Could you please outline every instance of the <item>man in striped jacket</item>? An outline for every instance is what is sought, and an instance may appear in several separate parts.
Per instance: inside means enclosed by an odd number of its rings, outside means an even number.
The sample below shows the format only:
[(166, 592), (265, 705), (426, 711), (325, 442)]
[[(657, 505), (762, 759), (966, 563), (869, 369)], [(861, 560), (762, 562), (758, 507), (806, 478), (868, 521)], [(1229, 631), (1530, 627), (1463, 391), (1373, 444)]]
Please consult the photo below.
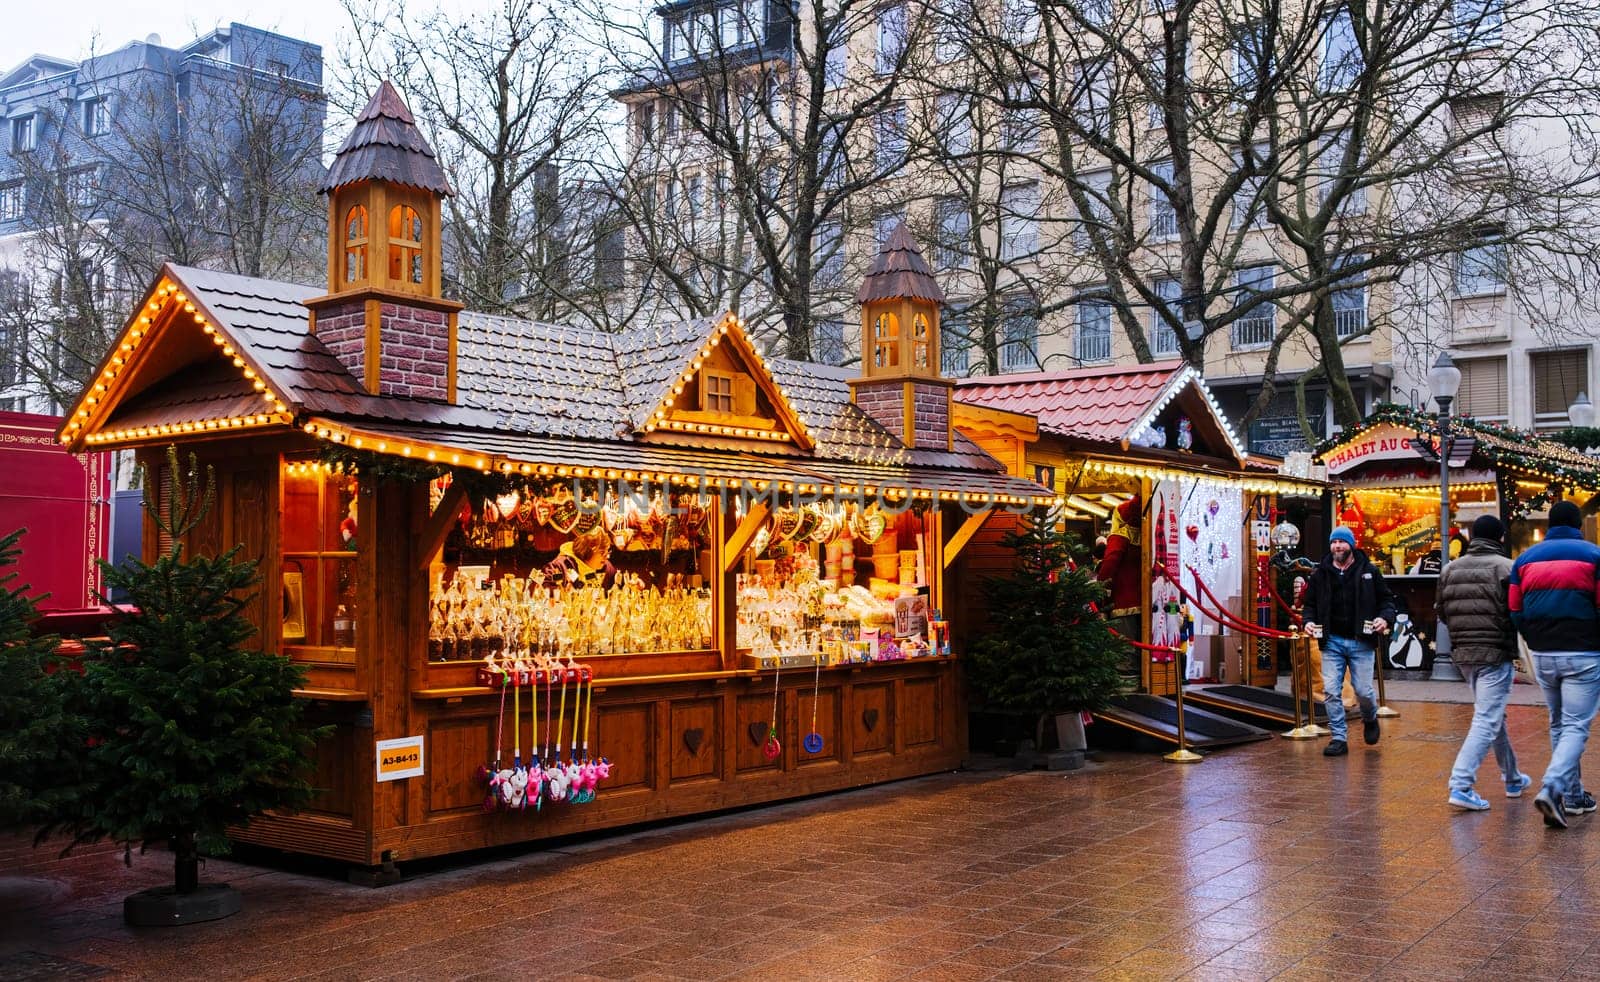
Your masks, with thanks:
[(1562, 500), (1550, 508), (1547, 539), (1524, 552), (1513, 565), (1509, 580), (1509, 606), (1512, 619), (1534, 655), (1537, 675), (1549, 706), (1552, 756), (1535, 803), (1547, 826), (1567, 828), (1569, 814), (1595, 811), (1595, 799), (1583, 790), (1578, 767), (1600, 699), (1600, 548), (1582, 538), (1582, 514), (1574, 503)]

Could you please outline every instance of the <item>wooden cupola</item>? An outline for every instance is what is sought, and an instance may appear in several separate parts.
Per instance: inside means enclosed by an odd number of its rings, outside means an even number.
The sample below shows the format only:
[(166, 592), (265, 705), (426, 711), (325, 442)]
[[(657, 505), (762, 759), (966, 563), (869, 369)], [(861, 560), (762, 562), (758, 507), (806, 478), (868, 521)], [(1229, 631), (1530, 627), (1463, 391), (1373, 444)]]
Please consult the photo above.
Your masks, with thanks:
[(397, 91), (385, 80), (358, 116), (319, 190), (328, 196), (328, 295), (307, 303), (313, 310), (312, 330), (371, 393), (454, 402), (456, 315), (462, 306), (441, 296), (441, 223), (443, 198), (453, 193), (434, 152)]
[(890, 234), (855, 297), (861, 309), (861, 377), (851, 380), (852, 397), (858, 406), (908, 446), (949, 450), (951, 444), (950, 407), (952, 383), (941, 375), (940, 315), (945, 295), (903, 221)]

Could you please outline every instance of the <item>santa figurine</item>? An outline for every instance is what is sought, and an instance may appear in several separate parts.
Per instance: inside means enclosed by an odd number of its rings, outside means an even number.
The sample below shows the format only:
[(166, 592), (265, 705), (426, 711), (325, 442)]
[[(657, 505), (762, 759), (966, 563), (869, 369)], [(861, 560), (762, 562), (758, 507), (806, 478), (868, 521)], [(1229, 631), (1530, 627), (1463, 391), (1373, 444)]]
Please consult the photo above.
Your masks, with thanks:
[(1138, 614), (1141, 610), (1140, 591), (1140, 529), (1142, 514), (1142, 500), (1138, 494), (1117, 507), (1112, 515), (1110, 528), (1106, 536), (1105, 549), (1097, 568), (1096, 579), (1108, 587), (1110, 595), (1110, 617), (1119, 617)]

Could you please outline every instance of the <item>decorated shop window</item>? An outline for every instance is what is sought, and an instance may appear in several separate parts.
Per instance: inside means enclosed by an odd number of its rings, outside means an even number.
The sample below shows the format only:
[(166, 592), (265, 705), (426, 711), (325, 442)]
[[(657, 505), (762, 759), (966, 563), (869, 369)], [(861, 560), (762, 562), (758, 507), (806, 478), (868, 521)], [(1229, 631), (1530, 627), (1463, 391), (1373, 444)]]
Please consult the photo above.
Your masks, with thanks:
[(408, 205), (398, 205), (391, 209), (389, 219), (389, 276), (391, 280), (419, 284), (423, 282), (422, 245), (423, 239), (423, 222), (418, 212)]
[(360, 541), (357, 516), (358, 478), (310, 460), (286, 460), (281, 468), (279, 525), (281, 610), (279, 636), (284, 653), (306, 660), (351, 661), (356, 643), (356, 556)]
[[(560, 483), (500, 489), (495, 495), (468, 495), (433, 569), (428, 657), (431, 662), (540, 662), (612, 655), (703, 650), (713, 647), (711, 511), (715, 504), (696, 495), (613, 485), (609, 488)], [(434, 483), (435, 506), (444, 497), (448, 478)]]
[(368, 245), (368, 219), (366, 207), (357, 205), (348, 210), (345, 220), (345, 235), (344, 270), (346, 282), (356, 282), (366, 278), (367, 249)]
[(774, 509), (746, 555), (745, 571), (737, 578), (737, 644), (760, 667), (884, 661), (948, 652), (947, 635), (937, 613), (928, 607), (929, 566), (928, 543), (932, 541), (932, 513), (895, 510), (854, 503), (820, 502)]

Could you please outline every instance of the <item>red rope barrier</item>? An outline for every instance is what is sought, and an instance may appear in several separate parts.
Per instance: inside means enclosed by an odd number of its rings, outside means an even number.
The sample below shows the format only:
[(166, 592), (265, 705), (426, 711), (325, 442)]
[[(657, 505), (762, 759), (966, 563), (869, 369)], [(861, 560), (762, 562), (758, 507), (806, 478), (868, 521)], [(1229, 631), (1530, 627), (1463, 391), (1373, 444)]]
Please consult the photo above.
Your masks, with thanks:
[[(1231, 626), (1242, 633), (1259, 638), (1270, 638), (1285, 639), (1293, 637), (1292, 633), (1278, 631), (1275, 629), (1253, 624), (1234, 614), (1220, 601), (1204, 582), (1195, 567), (1188, 567), (1199, 589), (1212, 604), (1217, 613), (1205, 612), (1210, 616), (1227, 626)], [(1204, 605), (1196, 601), (1198, 606), (1205, 610)], [(1187, 594), (1179, 584), (1179, 589)]]
[(1214, 620), (1241, 633), (1254, 637), (1282, 640), (1295, 638), (1296, 634), (1252, 624), (1233, 614), (1214, 596), (1194, 568), (1188, 567), (1198, 587), (1211, 601), (1216, 611), (1208, 610), (1203, 602), (1184, 588), (1180, 582), (1174, 583), (1181, 595), (1204, 614)]
[(1267, 585), (1272, 597), (1283, 610), (1290, 615), (1293, 624), (1303, 625), (1304, 621), (1303, 615), (1290, 606), (1281, 596), (1274, 583), (1268, 579)]

